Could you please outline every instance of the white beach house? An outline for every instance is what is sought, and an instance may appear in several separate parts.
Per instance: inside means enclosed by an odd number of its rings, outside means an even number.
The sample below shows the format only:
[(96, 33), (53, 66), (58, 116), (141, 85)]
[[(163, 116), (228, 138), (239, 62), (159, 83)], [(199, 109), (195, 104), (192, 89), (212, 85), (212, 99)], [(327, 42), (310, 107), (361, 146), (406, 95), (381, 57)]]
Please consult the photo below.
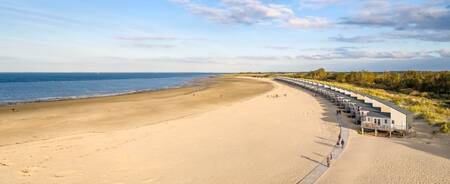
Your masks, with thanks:
[(394, 131), (404, 133), (408, 131), (409, 125), (413, 119), (413, 113), (403, 109), (392, 103), (382, 99), (368, 95), (355, 92), (354, 91), (346, 90), (336, 87), (322, 84), (304, 79), (282, 78), (275, 78), (275, 80), (283, 82), (310, 90), (324, 96), (334, 103), (340, 108), (345, 110), (345, 112), (349, 113), (349, 116), (353, 118), (353, 122), (361, 126), (361, 131), (374, 130), (376, 134), (379, 131), (386, 131), (390, 133)]

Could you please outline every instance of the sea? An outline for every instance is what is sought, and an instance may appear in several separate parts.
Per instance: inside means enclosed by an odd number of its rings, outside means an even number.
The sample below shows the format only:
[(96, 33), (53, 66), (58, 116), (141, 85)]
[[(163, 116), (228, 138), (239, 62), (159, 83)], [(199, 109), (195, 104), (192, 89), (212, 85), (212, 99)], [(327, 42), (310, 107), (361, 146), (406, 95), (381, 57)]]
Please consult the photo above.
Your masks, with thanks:
[(29, 102), (84, 98), (100, 96), (108, 96), (154, 90), (181, 87), (197, 79), (215, 76), (219, 74), (207, 73), (0, 73), (0, 104), (9, 104)]

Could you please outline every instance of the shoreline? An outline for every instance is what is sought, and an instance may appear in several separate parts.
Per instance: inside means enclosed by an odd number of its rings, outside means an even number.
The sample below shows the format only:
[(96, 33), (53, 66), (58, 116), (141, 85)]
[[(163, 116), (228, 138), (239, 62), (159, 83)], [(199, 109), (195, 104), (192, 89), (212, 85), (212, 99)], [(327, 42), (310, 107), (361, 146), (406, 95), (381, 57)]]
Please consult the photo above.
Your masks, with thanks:
[(172, 87), (166, 87), (151, 89), (138, 90), (125, 92), (116, 93), (104, 94), (92, 95), (82, 96), (60, 97), (50, 97), (47, 99), (26, 100), (22, 101), (8, 102), (0, 102), (0, 108), (3, 107), (28, 104), (39, 103), (47, 102), (64, 101), (76, 100), (87, 99), (97, 98), (108, 97), (120, 96), (137, 94), (144, 93), (148, 93), (160, 91), (173, 89), (177, 89), (191, 87), (198, 85), (202, 85), (200, 83), (205, 80), (207, 80), (213, 78), (219, 78), (224, 76), (220, 74), (217, 74), (219, 75), (201, 77), (189, 80), (180, 85), (170, 86)]
[[(310, 94), (282, 85), (270, 80), (242, 78), (223, 78), (210, 81), (207, 89), (192, 88), (188, 90), (178, 89), (148, 94), (128, 95), (133, 98), (114, 97), (23, 105), (31, 108), (14, 113), (1, 114), (6, 119), (0, 119), (0, 141), (13, 144), (0, 147), (0, 176), (6, 183), (49, 183), (90, 183), (101, 181), (105, 183), (144, 183), (148, 182), (169, 183), (294, 183), (311, 170), (322, 157), (330, 152), (330, 144), (334, 144), (339, 128), (333, 117), (332, 106), (322, 104), (321, 100), (315, 99)], [(27, 135), (24, 140), (32, 140), (23, 144), (17, 143), (17, 139), (5, 140), (12, 135)], [(69, 158), (72, 164), (66, 164)], [(48, 136), (47, 140), (42, 135)]]
[[(143, 126), (156, 123), (167, 120), (207, 111), (219, 107), (221, 104), (234, 102), (241, 99), (247, 98), (269, 89), (265, 83), (257, 83), (251, 82), (251, 79), (239, 79), (223, 77), (209, 77), (196, 80), (181, 87), (119, 95), (76, 99), (70, 99), (51, 101), (24, 103), (6, 106), (0, 106), (0, 145), (7, 145), (28, 142), (32, 140), (53, 138), (61, 135), (88, 132), (93, 130), (104, 131), (116, 130)], [(244, 85), (250, 85), (249, 91), (243, 91), (247, 88), (235, 91), (229, 91), (235, 88), (234, 86), (242, 83)], [(229, 92), (229, 95), (219, 96), (219, 93)], [(152, 113), (150, 117), (145, 116), (148, 113)]]
[(384, 182), (397, 181), (408, 183), (448, 183), (449, 179), (442, 177), (450, 173), (450, 145), (441, 145), (444, 139), (436, 138), (423, 139), (423, 134), (416, 138), (392, 139), (357, 134), (348, 118), (343, 114), (338, 122), (335, 114), (336, 106), (321, 97), (315, 97), (312, 93), (267, 79), (219, 77), (198, 82), (194, 86), (127, 95), (29, 104), (21, 105), (18, 112), (12, 112), (5, 108), (0, 109), (0, 179), (8, 183), (95, 183), (99, 181), (106, 183), (296, 183), (318, 166), (335, 147), (337, 137), (342, 127), (349, 128), (349, 138), (342, 153), (315, 183), (378, 183), (381, 179), (371, 173), (375, 171), (384, 177)]

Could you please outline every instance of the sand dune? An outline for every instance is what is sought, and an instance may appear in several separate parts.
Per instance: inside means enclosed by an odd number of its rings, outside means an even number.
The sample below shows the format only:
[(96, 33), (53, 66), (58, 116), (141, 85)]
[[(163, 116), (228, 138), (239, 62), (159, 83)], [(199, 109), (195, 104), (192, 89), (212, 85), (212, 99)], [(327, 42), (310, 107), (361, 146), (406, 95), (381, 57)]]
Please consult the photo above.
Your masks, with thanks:
[[(90, 121), (92, 132), (69, 123), (67, 125), (82, 133), (71, 132), (67, 136), (56, 135), (46, 140), (34, 140), (24, 143), (0, 146), (0, 177), (2, 182), (11, 183), (294, 183), (311, 170), (331, 149), (338, 132), (338, 127), (334, 120), (332, 107), (314, 98), (308, 93), (267, 80), (264, 85), (270, 84), (275, 87), (268, 92), (266, 87), (256, 90), (260, 95), (224, 103), (216, 103), (216, 107), (200, 106), (196, 108), (208, 108), (209, 110), (179, 118), (146, 125), (145, 119), (156, 115), (151, 112), (141, 112), (139, 108), (153, 108), (139, 101), (132, 101), (116, 97), (114, 101), (133, 107), (122, 114), (117, 110), (112, 118), (106, 118), (102, 124), (116, 124), (120, 122), (131, 123), (138, 128), (114, 129), (105, 129), (101, 126), (95, 126), (96, 121)], [(78, 107), (79, 112), (68, 114), (64, 113), (74, 107), (55, 105), (54, 108), (61, 109), (61, 114), (48, 110), (62, 120), (86, 120), (88, 125), (90, 117), (95, 120), (102, 119), (102, 115), (88, 116), (79, 116), (87, 109), (92, 110), (90, 105)], [(30, 109), (23, 115), (35, 118), (44, 118), (48, 113), (38, 113)], [(253, 89), (250, 84), (246, 86), (238, 85), (232, 86), (233, 90), (248, 90)], [(12, 128), (17, 126), (23, 129), (32, 128), (18, 123), (8, 125)], [(91, 105), (113, 106), (116, 104), (103, 104), (97, 102)], [(142, 101), (153, 96), (141, 96)], [(203, 95), (198, 93), (190, 98), (196, 98)], [(44, 123), (39, 125), (45, 127), (45, 120), (40, 119)], [(172, 110), (180, 106), (171, 106)], [(142, 123), (132, 122), (142, 120)], [(141, 118), (134, 118), (137, 114)]]

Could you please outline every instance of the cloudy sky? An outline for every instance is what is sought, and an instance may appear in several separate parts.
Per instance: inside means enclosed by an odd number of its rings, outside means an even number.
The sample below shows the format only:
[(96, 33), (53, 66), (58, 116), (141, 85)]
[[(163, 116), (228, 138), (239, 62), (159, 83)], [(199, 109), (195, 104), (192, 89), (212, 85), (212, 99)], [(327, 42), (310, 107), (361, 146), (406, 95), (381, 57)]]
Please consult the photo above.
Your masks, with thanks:
[(387, 70), (450, 70), (450, 0), (304, 0), (104, 0), (79, 0), (75, 1), (49, 0), (0, 0), (0, 72), (59, 72), (133, 72), (225, 72), (248, 71), (305, 71), (323, 67), (329, 70), (339, 71), (362, 70), (382, 71)]

